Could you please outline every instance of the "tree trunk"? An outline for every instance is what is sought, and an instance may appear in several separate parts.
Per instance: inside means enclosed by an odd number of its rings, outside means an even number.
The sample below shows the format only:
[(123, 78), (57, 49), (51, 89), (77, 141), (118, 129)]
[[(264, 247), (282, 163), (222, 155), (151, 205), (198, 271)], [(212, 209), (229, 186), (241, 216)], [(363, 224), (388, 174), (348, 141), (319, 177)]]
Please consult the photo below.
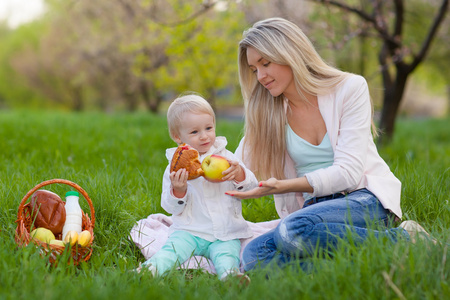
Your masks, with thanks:
[(138, 104), (137, 95), (134, 93), (129, 91), (125, 91), (123, 96), (125, 97), (126, 103), (127, 111), (132, 112), (136, 111), (137, 109)]
[[(391, 141), (394, 132), (396, 119), (404, 92), (408, 76), (410, 72), (405, 67), (401, 66), (396, 66), (396, 77), (394, 81), (385, 80), (385, 78), (383, 78), (385, 85), (384, 83), (385, 88), (383, 96), (383, 105), (379, 127), (381, 130), (381, 135), (378, 142), (382, 144)], [(383, 72), (383, 76), (384, 77), (388, 75)]]
[[(393, 4), (391, 12), (386, 12), (384, 5), (389, 1), (372, 1), (365, 3), (361, 2), (362, 9), (344, 3), (344, 1), (330, 0), (310, 0), (312, 1), (334, 6), (345, 11), (356, 15), (364, 21), (370, 28), (374, 29), (378, 36), (383, 42), (378, 58), (383, 80), (384, 91), (383, 104), (381, 119), (379, 126), (382, 131), (382, 135), (378, 141), (380, 143), (389, 142), (392, 138), (394, 132), (395, 122), (408, 77), (420, 63), (422, 63), (428, 52), (439, 28), (443, 21), (447, 12), (449, 4), (449, 0), (442, 0), (425, 37), (419, 48), (418, 53), (404, 43), (403, 33), (405, 8), (404, 7), (404, 0), (391, 1)], [(363, 8), (371, 6), (373, 10), (370, 14)], [(395, 64), (395, 70), (391, 73), (392, 64)], [(412, 61), (410, 56), (404, 55), (408, 53), (412, 54)]]
[(75, 111), (79, 112), (83, 110), (84, 108), (83, 102), (82, 98), (83, 98), (82, 88), (78, 86), (72, 89), (73, 108)]
[(163, 98), (160, 92), (157, 90), (153, 88), (153, 92), (151, 92), (152, 84), (148, 85), (145, 81), (141, 81), (139, 86), (142, 97), (147, 109), (153, 113), (158, 113), (160, 104), (161, 103)]

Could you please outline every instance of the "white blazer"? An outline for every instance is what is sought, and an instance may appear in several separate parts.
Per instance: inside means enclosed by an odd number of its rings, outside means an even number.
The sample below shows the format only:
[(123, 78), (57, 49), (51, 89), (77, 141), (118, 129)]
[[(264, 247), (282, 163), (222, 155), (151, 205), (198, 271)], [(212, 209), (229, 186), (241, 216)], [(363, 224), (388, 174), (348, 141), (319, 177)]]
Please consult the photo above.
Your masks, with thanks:
[[(379, 155), (371, 133), (371, 125), (372, 107), (366, 79), (358, 75), (351, 75), (330, 94), (318, 97), (319, 109), (326, 125), (327, 130), (334, 152), (334, 162), (332, 166), (311, 172), (304, 175), (315, 191), (310, 195), (319, 197), (341, 192), (349, 192), (359, 189), (366, 188), (377, 197), (385, 209), (391, 211), (401, 219), (402, 213), (400, 205), (401, 183), (390, 170), (387, 164)], [(278, 214), (282, 218), (303, 207), (304, 200), (301, 193), (289, 193), (285, 194), (274, 195), (275, 203)], [(286, 178), (296, 178), (294, 163), (287, 152), (285, 153), (286, 163), (284, 170)], [(245, 155), (242, 153), (244, 137), (241, 141), (235, 153), (240, 158), (246, 163)]]
[(171, 148), (166, 150), (166, 157), (170, 161), (164, 173), (161, 202), (161, 206), (169, 213), (172, 214), (173, 225), (170, 226), (169, 233), (178, 230), (188, 231), (194, 235), (212, 242), (216, 240), (220, 240), (225, 241), (235, 239), (248, 238), (252, 236), (252, 232), (242, 215), (242, 208), (241, 201), (237, 198), (225, 195), (225, 191), (239, 190), (244, 191), (256, 188), (258, 183), (254, 174), (244, 166), (240, 160), (231, 152), (226, 149), (227, 141), (225, 137), (216, 137), (215, 143), (208, 152), (200, 156), (200, 161), (210, 154), (215, 154), (223, 156), (231, 160), (239, 161), (245, 172), (245, 181), (238, 183), (232, 181), (228, 181), (217, 183), (212, 183), (201, 177), (188, 181), (187, 194), (182, 198), (178, 198), (173, 195), (170, 177), (170, 163), (175, 152), (176, 148)]

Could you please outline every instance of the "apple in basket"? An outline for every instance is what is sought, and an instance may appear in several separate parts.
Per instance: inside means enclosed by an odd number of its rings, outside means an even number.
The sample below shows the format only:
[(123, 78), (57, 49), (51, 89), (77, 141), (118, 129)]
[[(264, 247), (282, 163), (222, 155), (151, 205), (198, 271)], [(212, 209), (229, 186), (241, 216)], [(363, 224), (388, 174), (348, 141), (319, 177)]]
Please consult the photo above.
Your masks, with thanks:
[(55, 237), (52, 231), (48, 229), (43, 227), (39, 227), (39, 228), (34, 229), (30, 234), (33, 239), (38, 240), (45, 243), (49, 243), (50, 241), (55, 239)]
[(63, 241), (55, 239), (52, 240), (48, 243), (51, 245), (59, 246), (64, 247), (65, 247), (65, 243)]
[(222, 176), (223, 178), (222, 172), (226, 170), (230, 167), (230, 165), (228, 161), (225, 157), (213, 154), (208, 156), (203, 160), (201, 167), (204, 172), (204, 176), (208, 181), (215, 182), (221, 182)]

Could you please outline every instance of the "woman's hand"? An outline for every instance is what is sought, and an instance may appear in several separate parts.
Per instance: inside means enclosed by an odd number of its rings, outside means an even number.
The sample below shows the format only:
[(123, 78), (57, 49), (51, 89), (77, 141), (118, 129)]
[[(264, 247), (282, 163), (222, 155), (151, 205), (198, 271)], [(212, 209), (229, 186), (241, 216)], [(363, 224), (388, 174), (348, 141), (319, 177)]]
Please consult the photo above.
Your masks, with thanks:
[(227, 191), (225, 194), (241, 199), (255, 198), (259, 198), (265, 196), (280, 193), (278, 188), (278, 184), (280, 181), (275, 178), (271, 178), (266, 181), (263, 181), (259, 182), (259, 187), (253, 189), (248, 191), (243, 192), (237, 191)]
[(222, 180), (224, 181), (228, 181), (233, 180), (239, 182), (241, 182), (245, 180), (245, 173), (243, 169), (240, 165), (238, 161), (228, 160), (230, 167), (222, 173), (223, 175)]
[(178, 198), (182, 198), (185, 196), (187, 189), (187, 182), (189, 173), (184, 169), (180, 169), (176, 172), (172, 172), (169, 176), (170, 178), (173, 191), (173, 195)]
[(240, 199), (257, 198), (269, 195), (278, 194), (282, 194), (292, 192), (305, 192), (312, 193), (314, 190), (305, 177), (300, 177), (298, 178), (279, 180), (275, 178), (271, 178), (265, 181), (259, 182), (259, 187), (253, 189), (248, 191), (243, 192), (237, 191), (227, 191), (225, 194), (236, 197)]

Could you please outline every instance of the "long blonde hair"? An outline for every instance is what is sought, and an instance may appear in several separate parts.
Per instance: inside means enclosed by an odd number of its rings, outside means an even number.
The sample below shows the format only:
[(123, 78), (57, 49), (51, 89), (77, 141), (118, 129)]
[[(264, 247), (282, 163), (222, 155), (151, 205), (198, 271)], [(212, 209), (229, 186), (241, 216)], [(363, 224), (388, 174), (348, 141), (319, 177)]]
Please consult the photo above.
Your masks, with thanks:
[(287, 65), (292, 69), (295, 84), (299, 95), (307, 101), (302, 91), (312, 95), (321, 95), (328, 94), (349, 75), (327, 64), (316, 51), (313, 45), (307, 37), (298, 26), (291, 22), (281, 18), (271, 18), (257, 22), (243, 33), (243, 38), (239, 44), (238, 62), (240, 84), (245, 106), (245, 140), (243, 153), (247, 153), (247, 160), (252, 171), (262, 180), (272, 177), (284, 180), (284, 159), (286, 150), (285, 133), (285, 126), (287, 122), (284, 95), (273, 97), (265, 87), (259, 83), (255, 75), (249, 67), (247, 59), (247, 48), (252, 47), (266, 60), (282, 65)]

